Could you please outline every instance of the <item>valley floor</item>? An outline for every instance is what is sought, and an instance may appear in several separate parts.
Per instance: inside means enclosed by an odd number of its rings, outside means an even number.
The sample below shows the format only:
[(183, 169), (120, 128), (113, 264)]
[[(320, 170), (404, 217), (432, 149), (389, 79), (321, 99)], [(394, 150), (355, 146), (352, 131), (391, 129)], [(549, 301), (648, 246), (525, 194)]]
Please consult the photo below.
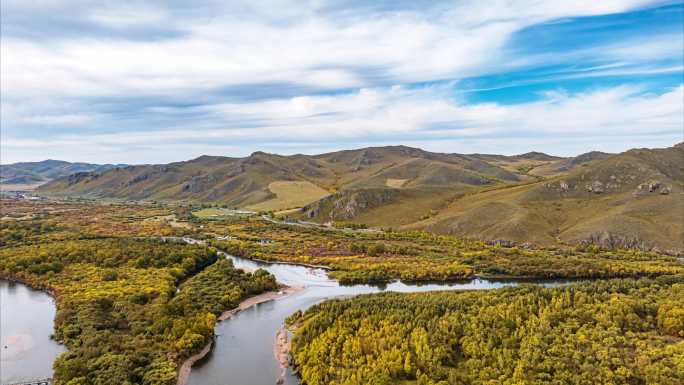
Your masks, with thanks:
[[(150, 205), (98, 204), (77, 202), (2, 200), (4, 220), (0, 222), (0, 272), (7, 277), (17, 277), (35, 287), (52, 290), (57, 298), (55, 337), (70, 349), (55, 362), (55, 382), (63, 385), (118, 384), (175, 385), (182, 362), (202, 351), (212, 339), (217, 318), (267, 297), (253, 296), (278, 289), (274, 276), (262, 270), (247, 272), (233, 267), (217, 250), (252, 259), (329, 266), (329, 276), (343, 283), (388, 283), (398, 279), (411, 282), (464, 280), (479, 276), (546, 278), (644, 278), (637, 280), (615, 280), (563, 289), (516, 288), (493, 291), (486, 294), (391, 294), (328, 302), (290, 320), (300, 326), (293, 347), (295, 361), (306, 384), (388, 384), (402, 382), (430, 385), (486, 383), (473, 361), (498, 362), (499, 378), (517, 378), (525, 383), (544, 383), (542, 373), (570, 371), (566, 357), (561, 354), (546, 366), (530, 368), (540, 375), (525, 382), (518, 372), (527, 372), (527, 355), (544, 351), (543, 360), (573, 344), (611, 362), (621, 358), (624, 362), (608, 368), (618, 374), (613, 383), (666, 383), (679, 379), (670, 372), (680, 370), (683, 304), (681, 291), (684, 261), (673, 256), (635, 250), (605, 250), (592, 246), (567, 249), (517, 247), (418, 232), (337, 231), (271, 222), (259, 217), (237, 216), (197, 218), (190, 207)], [(601, 374), (608, 370), (600, 359), (583, 368)], [(415, 322), (404, 321), (402, 307), (410, 308)], [(328, 345), (341, 344), (335, 352), (324, 351)], [(511, 361), (524, 366), (511, 373)], [(648, 366), (638, 373), (634, 361)], [(462, 340), (477, 333), (483, 340)], [(183, 237), (201, 241), (186, 244)]]

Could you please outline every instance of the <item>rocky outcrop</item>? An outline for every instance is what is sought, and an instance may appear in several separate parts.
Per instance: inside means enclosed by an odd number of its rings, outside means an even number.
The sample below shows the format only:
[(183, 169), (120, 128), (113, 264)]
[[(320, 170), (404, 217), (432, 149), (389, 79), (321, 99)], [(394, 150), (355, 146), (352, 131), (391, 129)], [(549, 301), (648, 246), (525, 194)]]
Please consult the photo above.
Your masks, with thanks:
[(669, 195), (671, 192), (671, 187), (663, 184), (659, 181), (655, 180), (651, 180), (651, 181), (644, 183), (639, 184), (636, 189), (633, 193), (634, 196), (641, 196), (653, 194)]
[(210, 175), (204, 175), (194, 176), (183, 184), (182, 189), (183, 192), (200, 193), (206, 191), (211, 187), (215, 185), (218, 179), (214, 175), (208, 174)]
[[(343, 220), (351, 220), (366, 210), (375, 207), (391, 202), (398, 196), (399, 191), (395, 189), (366, 189), (362, 190), (352, 190), (340, 192), (329, 196), (307, 206), (302, 209), (306, 217), (313, 219), (315, 218), (336, 221)], [(328, 218), (320, 218), (320, 215), (327, 215)]]
[(67, 183), (69, 186), (82, 182), (86, 183), (96, 179), (99, 177), (99, 174), (94, 172), (78, 172), (67, 177)]
[(562, 193), (566, 193), (576, 189), (578, 187), (564, 180), (561, 180), (557, 182), (547, 183), (544, 185), (546, 189)]
[(605, 192), (604, 184), (600, 181), (593, 181), (593, 182), (586, 185), (586, 190), (589, 192), (595, 193), (596, 194), (600, 194)]

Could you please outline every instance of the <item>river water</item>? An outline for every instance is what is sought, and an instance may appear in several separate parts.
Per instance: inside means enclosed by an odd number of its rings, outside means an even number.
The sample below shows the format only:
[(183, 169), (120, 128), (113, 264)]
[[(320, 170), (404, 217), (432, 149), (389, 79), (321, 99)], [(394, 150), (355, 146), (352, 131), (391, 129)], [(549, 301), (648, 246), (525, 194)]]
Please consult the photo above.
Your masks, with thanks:
[[(216, 329), (216, 343), (210, 354), (193, 367), (189, 380), (189, 385), (262, 385), (275, 384), (281, 373), (281, 369), (275, 357), (273, 348), (276, 334), (283, 324), (285, 318), (298, 310), (304, 310), (327, 299), (386, 291), (403, 292), (421, 292), (441, 290), (483, 290), (500, 288), (509, 285), (517, 285), (519, 281), (493, 281), (481, 279), (460, 282), (415, 284), (396, 282), (381, 286), (369, 285), (344, 286), (329, 278), (324, 269), (285, 264), (264, 263), (227, 255), (236, 267), (251, 272), (261, 267), (273, 274), (280, 283), (290, 286), (303, 287), (302, 291), (284, 298), (260, 304), (239, 313), (230, 320), (218, 323)], [(0, 281), (0, 383), (4, 384), (29, 379), (52, 377), (52, 363), (57, 356), (65, 351), (64, 347), (50, 339), (56, 310), (54, 300), (47, 294), (18, 283)], [(292, 372), (287, 371), (283, 384), (296, 385), (300, 382)], [(546, 286), (560, 286), (568, 281), (547, 281), (539, 284)]]
[(64, 347), (51, 340), (50, 336), (53, 332), (53, 322), (56, 310), (53, 298), (46, 293), (34, 290), (22, 284), (0, 280), (0, 383), (4, 384), (31, 379), (52, 377), (52, 363), (58, 355), (65, 351)]
[[(226, 257), (232, 259), (235, 266), (250, 272), (260, 267), (273, 274), (279, 282), (289, 286), (305, 286), (304, 290), (288, 297), (258, 305), (241, 312), (230, 320), (217, 324), (216, 331), (217, 337), (214, 349), (207, 357), (193, 367), (189, 380), (189, 385), (262, 385), (275, 384), (281, 370), (275, 357), (273, 349), (276, 333), (282, 326), (286, 317), (298, 310), (304, 310), (326, 299), (385, 291), (406, 292), (421, 292), (441, 290), (482, 290), (499, 288), (519, 283), (514, 281), (492, 281), (481, 279), (450, 283), (410, 284), (395, 282), (383, 286), (363, 285), (343, 286), (327, 277), (326, 270), (285, 264), (268, 264), (231, 256)], [(289, 370), (284, 379), (284, 384), (289, 385), (299, 384), (297, 377)], [(568, 281), (547, 281), (539, 284), (546, 286), (560, 286)]]

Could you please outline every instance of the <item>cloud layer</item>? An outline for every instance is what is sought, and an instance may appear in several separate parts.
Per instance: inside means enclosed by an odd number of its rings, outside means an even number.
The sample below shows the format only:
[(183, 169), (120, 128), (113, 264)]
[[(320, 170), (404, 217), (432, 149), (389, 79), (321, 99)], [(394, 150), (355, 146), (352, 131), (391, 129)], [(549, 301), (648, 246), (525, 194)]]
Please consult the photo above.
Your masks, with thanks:
[[(206, 154), (245, 155), (256, 149), (290, 153), (298, 152), (309, 153), (355, 146), (360, 142), (371, 144), (407, 143), (444, 152), (487, 152), (496, 147), (509, 154), (521, 152), (533, 145), (553, 143), (555, 154), (570, 155), (585, 151), (587, 147), (609, 151), (619, 151), (628, 143), (632, 146), (667, 146), (681, 139), (684, 89), (680, 86), (661, 95), (648, 94), (637, 88), (620, 87), (573, 95), (560, 92), (550, 92), (540, 101), (516, 105), (482, 104), (461, 104), (449, 98), (445, 90), (429, 88), (418, 90), (409, 90), (398, 87), (383, 89), (365, 89), (342, 96), (309, 96), (280, 100), (258, 101), (250, 103), (205, 105), (176, 111), (166, 110), (166, 114), (200, 114), (206, 127), (183, 128), (103, 134), (66, 134), (44, 139), (7, 139), (3, 144), (7, 149), (37, 154), (45, 151), (66, 156), (74, 151), (91, 156), (114, 157), (122, 151), (141, 158), (128, 158), (135, 162), (146, 162), (145, 152), (160, 154), (157, 161), (172, 161)], [(506, 143), (505, 149), (499, 143)]]
[[(561, 153), (597, 145), (612, 149), (611, 143), (632, 143), (619, 136), (646, 138), (658, 144), (674, 140), (682, 124), (682, 79), (653, 91), (648, 84), (597, 84), (584, 90), (547, 89), (542, 92), (529, 90), (534, 100), (512, 105), (505, 99), (488, 102), (470, 101), (461, 81), (469, 78), (574, 63), (574, 68), (549, 75), (535, 73), (535, 78), (576, 78), (681, 73), (681, 31), (660, 29), (648, 38), (626, 33), (590, 46), (575, 46), (556, 52), (538, 52), (510, 42), (528, 28), (661, 6), (663, 2), (643, 0), (553, 2), (532, 0), (484, 2), (402, 2), (343, 4), (333, 1), (290, 2), (286, 1), (213, 3), (204, 1), (191, 8), (181, 4), (62, 1), (29, 2), (10, 0), (2, 2), (2, 160), (6, 162), (50, 157), (109, 162), (158, 162), (184, 159), (205, 153), (240, 155), (262, 148), (285, 152), (312, 152), (377, 143), (406, 143), (437, 149), (469, 150), (463, 143), (471, 143), (473, 151), (510, 152), (509, 142), (527, 140), (550, 152)], [(575, 144), (555, 149), (559, 138)], [(581, 137), (595, 138), (581, 145)]]

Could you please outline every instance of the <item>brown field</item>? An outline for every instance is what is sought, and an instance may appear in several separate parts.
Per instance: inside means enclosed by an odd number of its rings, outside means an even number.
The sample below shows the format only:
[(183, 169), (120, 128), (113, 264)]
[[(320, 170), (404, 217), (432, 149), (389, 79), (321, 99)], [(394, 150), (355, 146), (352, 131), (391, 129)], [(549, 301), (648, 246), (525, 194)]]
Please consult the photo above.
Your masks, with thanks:
[(308, 181), (277, 181), (269, 184), (268, 188), (276, 197), (260, 203), (249, 206), (246, 208), (256, 211), (274, 211), (285, 210), (304, 206), (324, 197), (329, 194), (326, 190)]
[(395, 188), (400, 188), (404, 186), (408, 180), (406, 179), (393, 179), (389, 178), (386, 180), (386, 184), (388, 187)]

